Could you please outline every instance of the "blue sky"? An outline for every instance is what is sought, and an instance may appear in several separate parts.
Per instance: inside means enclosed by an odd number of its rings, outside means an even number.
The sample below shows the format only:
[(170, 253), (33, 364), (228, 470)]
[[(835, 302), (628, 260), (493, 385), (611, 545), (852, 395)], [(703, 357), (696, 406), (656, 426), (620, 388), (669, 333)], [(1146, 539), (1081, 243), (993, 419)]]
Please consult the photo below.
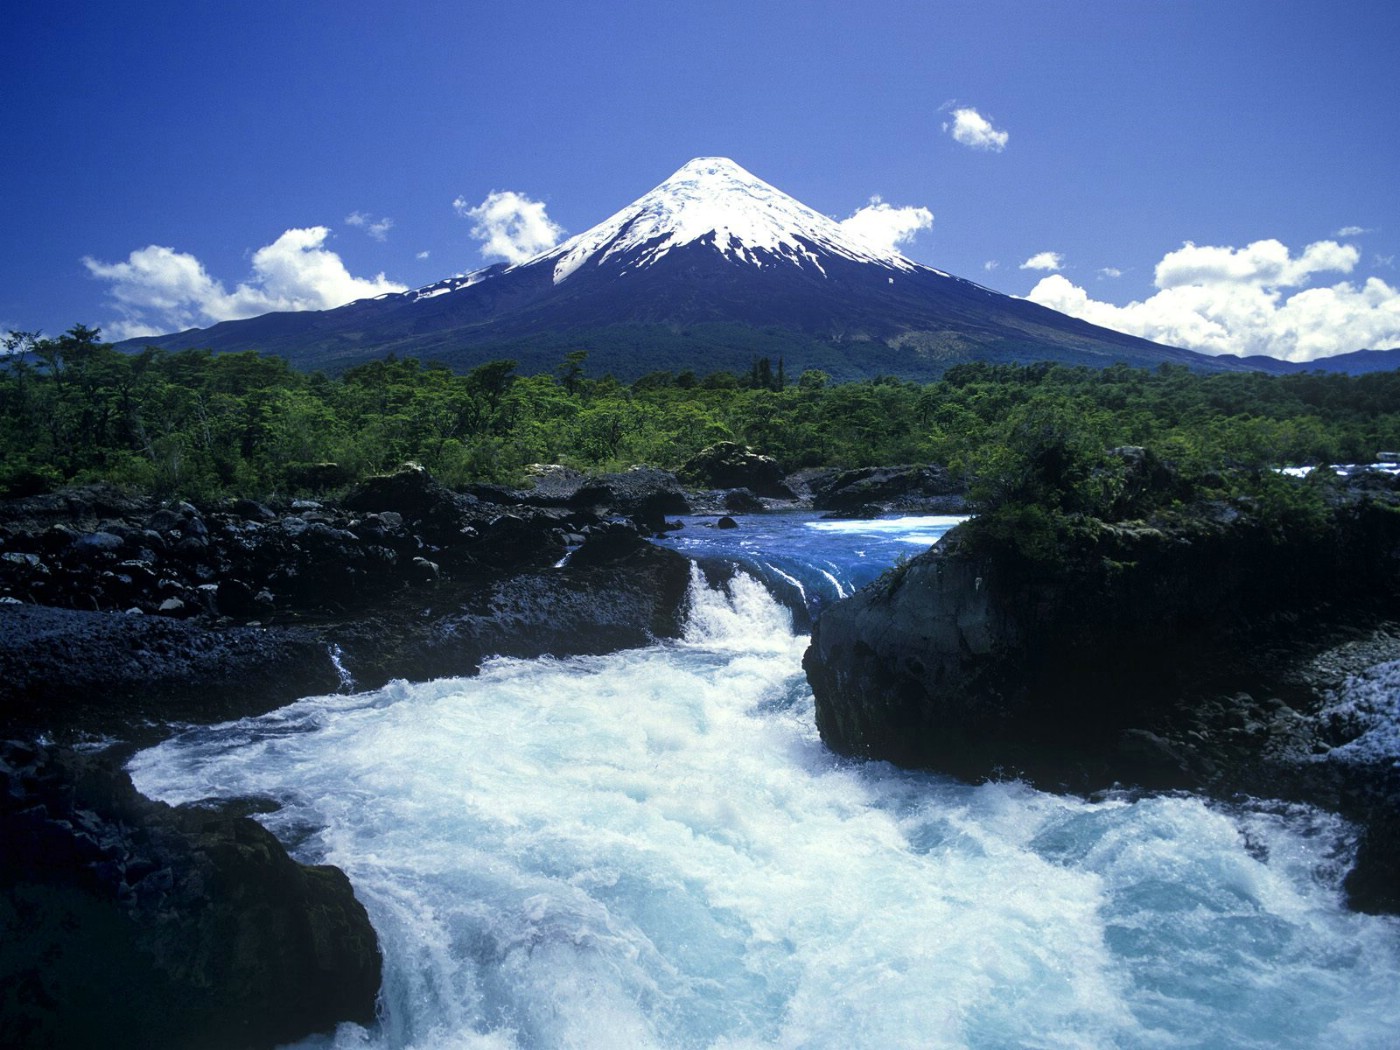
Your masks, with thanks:
[(163, 2), (128, 4), (9, 0), (0, 12), (7, 54), (0, 66), (0, 131), (9, 150), (0, 170), (0, 327), (57, 333), (80, 321), (117, 337), (288, 307), (320, 307), (389, 287), (418, 286), (485, 264), (484, 240), (558, 229), (577, 234), (638, 197), (693, 156), (724, 155), (818, 210), (844, 220), (879, 196), (898, 247), (916, 261), (1152, 338), (1214, 352), (1264, 352), (1297, 358), (1400, 343), (1400, 105), (1396, 105), (1400, 4), (1375, 2), (920, 2), (543, 0), (539, 2)]

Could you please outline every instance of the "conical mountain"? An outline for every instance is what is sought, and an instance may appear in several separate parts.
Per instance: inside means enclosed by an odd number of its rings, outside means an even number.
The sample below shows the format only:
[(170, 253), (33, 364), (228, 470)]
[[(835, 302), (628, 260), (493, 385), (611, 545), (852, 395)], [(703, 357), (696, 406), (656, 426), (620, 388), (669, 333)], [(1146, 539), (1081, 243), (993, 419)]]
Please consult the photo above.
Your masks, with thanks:
[(419, 289), (318, 312), (273, 314), (138, 342), (175, 348), (256, 349), (282, 354), (301, 367), (337, 369), (387, 354), (444, 360), (461, 369), (504, 356), (518, 361), (523, 372), (549, 370), (570, 350), (588, 349), (590, 371), (629, 379), (654, 371), (746, 371), (756, 357), (784, 358), (789, 376), (814, 367), (841, 379), (886, 374), (928, 379), (961, 361), (1056, 361), (1087, 364), (1180, 362), (1199, 368), (1223, 367), (1215, 359), (1110, 331), (930, 268), (863, 239), (838, 222), (804, 205), (725, 158), (695, 158), (650, 192), (590, 229), (514, 267), (497, 265)]

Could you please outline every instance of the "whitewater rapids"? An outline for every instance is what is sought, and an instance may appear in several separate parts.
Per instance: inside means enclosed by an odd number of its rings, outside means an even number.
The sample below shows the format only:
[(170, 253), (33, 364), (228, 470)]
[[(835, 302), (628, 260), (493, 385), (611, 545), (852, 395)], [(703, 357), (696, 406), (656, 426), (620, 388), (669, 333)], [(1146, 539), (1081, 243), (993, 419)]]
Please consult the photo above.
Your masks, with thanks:
[(478, 677), (395, 684), (367, 693), (311, 697), (266, 716), (188, 731), (135, 757), (130, 769), (140, 791), (167, 801), (269, 796), (282, 808), (261, 818), (303, 859), (343, 867), (378, 931), (386, 960), (379, 1026), (347, 1026), (306, 1046), (409, 1048), (959, 1048), (1388, 1047), (1400, 1037), (1400, 922), (1345, 912), (1339, 891), (1353, 839), (1342, 821), (1300, 806), (1225, 808), (1185, 796), (1076, 798), (1043, 794), (1018, 783), (969, 784), (833, 757), (818, 740), (791, 615), (750, 575), (714, 590), (696, 573), (685, 640), (598, 658), (491, 661)]

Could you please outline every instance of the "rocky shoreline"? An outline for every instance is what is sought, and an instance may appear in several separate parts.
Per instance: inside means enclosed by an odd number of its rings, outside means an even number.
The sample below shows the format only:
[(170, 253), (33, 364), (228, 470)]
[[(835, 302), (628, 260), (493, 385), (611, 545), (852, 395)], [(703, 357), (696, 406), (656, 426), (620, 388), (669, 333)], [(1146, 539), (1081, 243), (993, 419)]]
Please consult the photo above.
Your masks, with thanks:
[[(677, 514), (735, 515), (811, 507), (841, 517), (966, 511), (961, 481), (932, 466), (782, 473), (771, 459), (720, 444), (673, 473), (644, 468), (596, 477), (544, 466), (525, 490), (482, 485), (451, 492), (412, 464), (328, 498), (196, 505), (155, 501), (101, 485), (0, 505), (0, 737), (12, 738), (0, 752), (0, 946), (0, 1040), (9, 1045), (77, 1045), (102, 1027), (134, 1033), (130, 1045), (264, 1047), (374, 1016), (380, 963), (376, 935), (340, 871), (295, 863), (250, 816), (259, 802), (169, 807), (140, 798), (121, 768), (129, 754), (182, 726), (260, 714), (305, 695), (475, 672), (487, 657), (603, 653), (676, 636), (683, 630), (692, 564), (646, 538), (677, 526)], [(1115, 785), (1304, 801), (1344, 814), (1364, 830), (1348, 893), (1358, 909), (1400, 911), (1400, 771), (1355, 745), (1366, 729), (1348, 690), (1395, 691), (1371, 669), (1400, 657), (1400, 487), (1372, 477), (1339, 488), (1326, 531), (1290, 545), (1248, 507), (1199, 506), (1141, 521), (1089, 522), (1053, 573), (1030, 571), (968, 544), (966, 527), (819, 617), (805, 662), (824, 739), (835, 751), (978, 778), (1022, 775), (1046, 788), (1084, 792)], [(95, 996), (81, 996), (83, 973), (96, 968)], [(163, 1015), (161, 1001), (189, 1004)]]
[[(380, 962), (374, 931), (339, 870), (298, 864), (238, 806), (170, 808), (139, 797), (121, 767), (132, 747), (156, 742), (178, 726), (261, 714), (305, 695), (474, 672), (486, 657), (604, 653), (678, 635), (684, 622), (691, 563), (645, 540), (683, 513), (739, 514), (810, 505), (843, 513), (961, 509), (961, 486), (935, 467), (809, 472), (785, 479), (774, 461), (729, 444), (707, 450), (676, 474), (645, 468), (595, 477), (544, 467), (523, 491), (482, 485), (451, 492), (414, 465), (358, 484), (337, 499), (236, 501), (208, 507), (162, 502), (101, 484), (0, 505), (0, 735), (11, 738), (0, 759), (6, 792), (0, 812), (0, 945), (0, 1040), (9, 1045), (82, 1045), (100, 1031), (105, 1045), (264, 1047), (374, 1016)], [(277, 931), (301, 931), (281, 945)], [(81, 990), (90, 970), (93, 995)]]
[(1137, 521), (1082, 520), (1053, 565), (1035, 568), (979, 547), (967, 526), (857, 595), (828, 609), (817, 622), (804, 662), (816, 698), (818, 728), (835, 751), (971, 778), (1023, 777), (1046, 789), (1089, 792), (1114, 786), (1202, 792), (1224, 800), (1250, 796), (1305, 802), (1342, 814), (1361, 828), (1360, 853), (1345, 886), (1352, 906), (1367, 911), (1400, 912), (1400, 775), (1391, 756), (1358, 745), (1369, 725), (1353, 698), (1367, 669), (1400, 659), (1400, 488), (1392, 478), (1365, 477), (1336, 488), (1325, 524), (1282, 535), (1276, 521), (1247, 505), (1196, 504)]

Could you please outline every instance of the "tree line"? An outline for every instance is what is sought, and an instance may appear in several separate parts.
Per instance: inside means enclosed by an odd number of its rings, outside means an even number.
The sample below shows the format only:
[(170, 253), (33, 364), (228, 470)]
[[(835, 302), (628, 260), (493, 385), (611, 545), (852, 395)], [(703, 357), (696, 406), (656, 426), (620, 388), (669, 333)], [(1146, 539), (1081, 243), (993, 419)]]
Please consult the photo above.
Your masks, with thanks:
[(217, 354), (199, 350), (120, 353), (102, 341), (98, 330), (78, 325), (56, 339), (11, 332), (0, 365), (0, 496), (31, 494), (74, 482), (108, 480), (163, 494), (203, 498), (324, 490), (416, 459), (446, 483), (519, 483), (531, 463), (563, 463), (585, 471), (616, 470), (639, 462), (673, 469), (716, 440), (736, 440), (777, 458), (786, 469), (936, 462), (1010, 492), (1029, 455), (1065, 455), (1088, 478), (1104, 449), (1134, 444), (1194, 475), (1230, 468), (1254, 470), (1280, 465), (1370, 461), (1382, 449), (1400, 449), (1400, 372), (1364, 375), (1231, 373), (1200, 375), (1174, 364), (1147, 370), (1118, 365), (1099, 370), (1058, 365), (956, 364), (936, 382), (917, 383), (892, 377), (836, 384), (815, 370), (790, 379), (781, 360), (757, 359), (747, 374), (656, 371), (629, 383), (589, 374), (586, 352), (569, 352), (551, 374), (520, 375), (513, 361), (491, 361), (461, 375), (438, 363), (388, 356), (334, 375), (296, 372), (283, 359), (251, 352)]

